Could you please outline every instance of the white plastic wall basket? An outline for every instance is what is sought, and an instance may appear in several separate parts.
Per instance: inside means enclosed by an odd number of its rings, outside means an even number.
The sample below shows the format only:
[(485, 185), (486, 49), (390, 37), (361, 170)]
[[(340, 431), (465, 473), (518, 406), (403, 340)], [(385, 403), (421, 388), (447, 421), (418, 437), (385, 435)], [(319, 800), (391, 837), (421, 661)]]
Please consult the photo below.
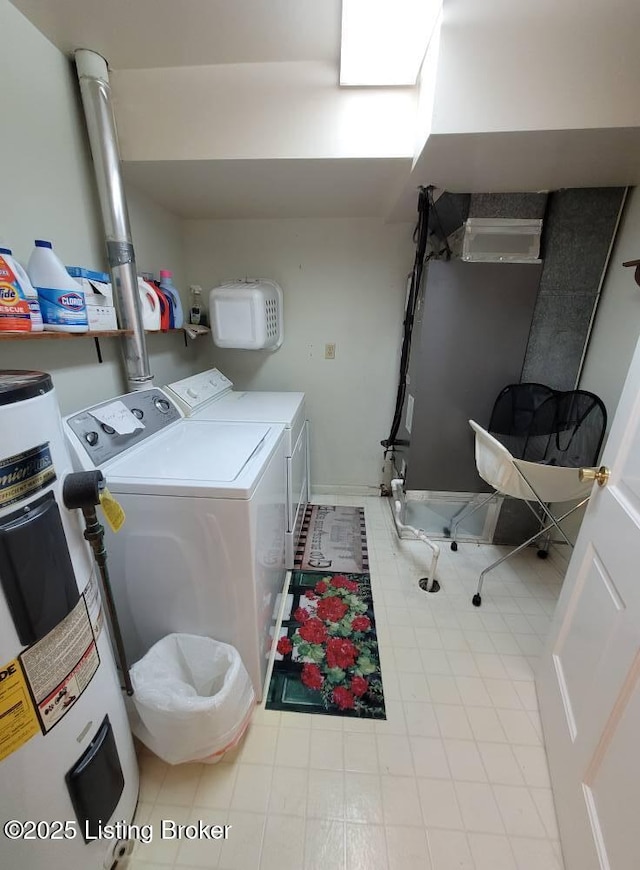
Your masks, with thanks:
[(283, 293), (281, 287), (274, 281), (266, 279), (240, 280), (226, 283), (212, 289), (209, 295), (209, 309), (213, 342), (217, 347), (253, 350), (277, 350), (283, 342)]

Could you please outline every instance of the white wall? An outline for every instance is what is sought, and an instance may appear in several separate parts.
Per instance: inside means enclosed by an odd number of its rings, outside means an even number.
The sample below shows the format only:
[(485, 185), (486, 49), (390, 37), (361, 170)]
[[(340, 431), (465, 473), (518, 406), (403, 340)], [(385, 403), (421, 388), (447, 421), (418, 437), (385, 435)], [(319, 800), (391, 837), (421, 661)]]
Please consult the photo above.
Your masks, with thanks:
[(627, 201), (608, 269), (585, 361), (580, 383), (581, 388), (592, 391), (601, 397), (606, 406), (610, 425), (616, 410), (626, 376), (640, 333), (640, 289), (634, 280), (634, 269), (621, 266), (624, 261), (640, 259), (640, 187), (631, 191)]
[(420, 156), (431, 133), (438, 80), (438, 69), (440, 46), (440, 37), (442, 25), (442, 11), (439, 12), (420, 71), (418, 82), (418, 96), (416, 112), (416, 136), (414, 150), (414, 163)]
[[(4, 204), (0, 216), (0, 238), (22, 262), (27, 261), (35, 238), (50, 238), (65, 263), (104, 269), (104, 249), (97, 201), (73, 67), (7, 0), (0, 0), (0, 32), (3, 41), (0, 56), (0, 111), (3, 121), (1, 178)], [(71, 340), (0, 341), (0, 368), (36, 368), (51, 372), (64, 413), (124, 391), (118, 339), (101, 340), (105, 363), (97, 365), (93, 340), (80, 338)], [(129, 202), (138, 266), (145, 271), (173, 267), (179, 282), (185, 279), (180, 221), (133, 190)], [(198, 369), (197, 357), (203, 346), (184, 348), (181, 334), (151, 338), (151, 366), (160, 383), (186, 375)]]
[[(312, 484), (322, 486), (378, 486), (382, 461), (381, 440), (387, 436), (393, 413), (406, 279), (413, 260), (412, 224), (386, 225), (374, 219), (294, 219), (284, 220), (187, 221), (185, 239), (189, 281), (209, 289), (224, 280), (242, 277), (269, 277), (281, 284), (284, 292), (284, 345), (275, 353), (212, 349), (210, 359), (241, 388), (306, 391), (312, 430)], [(324, 359), (324, 343), (336, 343), (336, 360)]]
[(456, 0), (445, 4), (433, 126), (434, 133), (464, 133), (507, 130), (561, 130), (597, 127), (632, 127), (640, 124), (640, 103), (636, 86), (640, 77), (640, 54), (637, 50), (636, 38), (640, 24), (640, 8), (635, 0), (577, 0), (539, 0), (532, 4), (515, 3), (511, 0)]
[(1, 177), (3, 192), (3, 207), (0, 213), (0, 236), (20, 259), (28, 258), (34, 238), (51, 236), (69, 262), (102, 262), (102, 250), (99, 232), (99, 214), (85, 139), (82, 134), (80, 109), (70, 62), (50, 43), (6, 0), (0, 0), (0, 33), (3, 37), (0, 55), (0, 110), (3, 120)]

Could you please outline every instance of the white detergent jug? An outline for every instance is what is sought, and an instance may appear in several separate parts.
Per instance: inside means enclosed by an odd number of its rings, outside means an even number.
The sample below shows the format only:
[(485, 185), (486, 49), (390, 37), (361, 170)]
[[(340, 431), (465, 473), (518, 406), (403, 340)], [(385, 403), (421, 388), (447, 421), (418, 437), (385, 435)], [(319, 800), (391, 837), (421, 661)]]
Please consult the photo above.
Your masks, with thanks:
[(0, 331), (24, 331), (39, 332), (43, 331), (43, 321), (36, 291), (32, 285), (27, 274), (21, 265), (13, 258), (11, 249), (0, 247)]
[(88, 331), (88, 319), (84, 293), (81, 287), (68, 273), (63, 263), (54, 253), (51, 242), (37, 239), (27, 267), (28, 275), (37, 292), (44, 323), (44, 330), (76, 333)]
[(143, 324), (145, 330), (154, 331), (160, 331), (161, 325), (161, 319), (160, 304), (154, 287), (142, 278), (138, 276), (138, 286)]

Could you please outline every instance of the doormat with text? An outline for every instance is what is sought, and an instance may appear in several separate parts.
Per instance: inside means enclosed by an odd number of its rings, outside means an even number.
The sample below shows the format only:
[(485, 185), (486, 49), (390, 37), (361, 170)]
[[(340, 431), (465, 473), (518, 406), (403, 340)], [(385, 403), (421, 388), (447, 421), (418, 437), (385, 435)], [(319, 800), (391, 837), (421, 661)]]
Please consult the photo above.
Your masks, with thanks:
[(369, 570), (364, 511), (363, 507), (318, 505), (307, 505), (307, 507), (295, 555), (295, 568), (304, 571), (325, 571), (363, 573)]

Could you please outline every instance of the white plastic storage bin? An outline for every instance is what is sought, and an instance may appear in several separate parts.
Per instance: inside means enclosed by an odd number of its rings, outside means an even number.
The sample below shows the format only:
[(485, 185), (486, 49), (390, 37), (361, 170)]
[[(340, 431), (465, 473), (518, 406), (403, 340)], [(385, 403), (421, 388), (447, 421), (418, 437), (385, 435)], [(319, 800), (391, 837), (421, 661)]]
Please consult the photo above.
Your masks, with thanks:
[(232, 348), (254, 350), (264, 349), (274, 351), (281, 346), (283, 339), (283, 291), (276, 282), (264, 279), (229, 282), (214, 288), (210, 291), (209, 302), (212, 336), (215, 345), (222, 348)]

